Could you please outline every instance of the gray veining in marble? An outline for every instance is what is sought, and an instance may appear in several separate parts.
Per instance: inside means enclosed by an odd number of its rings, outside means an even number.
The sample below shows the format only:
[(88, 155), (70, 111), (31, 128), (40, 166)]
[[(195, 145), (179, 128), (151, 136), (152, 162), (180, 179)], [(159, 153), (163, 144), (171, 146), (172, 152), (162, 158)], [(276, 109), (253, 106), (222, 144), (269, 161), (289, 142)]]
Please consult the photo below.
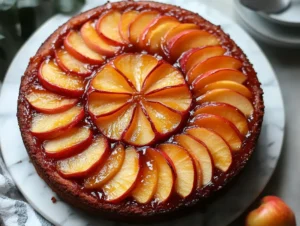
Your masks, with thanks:
[[(262, 83), (265, 94), (264, 96), (266, 107), (265, 119), (263, 125), (262, 132), (258, 144), (257, 149), (246, 167), (229, 190), (217, 200), (211, 204), (204, 213), (198, 212), (192, 212), (179, 219), (171, 220), (157, 225), (165, 226), (169, 225), (214, 226), (223, 226), (228, 224), (241, 214), (261, 192), (270, 178), (273, 172), (280, 155), (284, 132), (284, 124), (285, 126), (283, 103), (279, 86), (271, 66), (266, 58), (259, 48), (250, 36), (231, 20), (226, 18), (219, 12), (202, 4), (195, 0), (187, 2), (180, 0), (165, 0), (164, 2), (175, 4), (196, 12), (216, 24), (220, 24), (231, 36), (245, 52), (254, 66)], [(56, 196), (43, 181), (38, 176), (29, 160), (21, 138), (17, 123), (16, 114), (17, 98), (20, 78), (26, 67), (30, 56), (34, 54), (41, 42), (47, 38), (57, 27), (69, 18), (61, 15), (57, 15), (44, 24), (28, 41), (17, 54), (8, 71), (6, 77), (2, 90), (0, 101), (0, 121), (1, 125), (0, 132), (0, 142), (4, 159), (12, 176), (22, 193), (35, 209), (47, 219), (56, 225), (71, 226), (93, 225), (111, 226), (116, 225), (116, 223), (93, 217), (71, 207), (59, 199), (57, 203), (53, 204), (51, 200), (51, 196)], [(95, 1), (84, 8), (87, 9), (96, 5)], [(101, 3), (97, 0), (97, 5)]]

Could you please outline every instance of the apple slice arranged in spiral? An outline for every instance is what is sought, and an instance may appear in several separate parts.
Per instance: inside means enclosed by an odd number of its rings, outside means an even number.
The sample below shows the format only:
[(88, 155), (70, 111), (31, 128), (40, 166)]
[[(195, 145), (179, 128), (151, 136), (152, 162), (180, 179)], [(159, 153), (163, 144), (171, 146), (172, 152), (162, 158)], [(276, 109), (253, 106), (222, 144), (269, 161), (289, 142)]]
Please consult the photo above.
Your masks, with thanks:
[(194, 114), (195, 116), (201, 114), (210, 114), (220, 116), (226, 119), (235, 125), (236, 127), (243, 136), (245, 136), (248, 132), (249, 131), (248, 124), (247, 120), (242, 112), (236, 108), (230, 105), (223, 103), (207, 103), (201, 105), (197, 108), (195, 109)]
[(223, 54), (227, 51), (225, 49), (220, 46), (216, 45), (218, 46), (208, 46), (197, 48), (193, 48), (187, 51), (183, 54), (182, 55), (179, 61), (180, 65), (182, 70), (186, 73), (192, 68), (199, 63), (211, 57), (225, 55)]
[(196, 127), (194, 128), (187, 128), (186, 133), (205, 144), (209, 151), (212, 157), (215, 168), (216, 167), (224, 172), (228, 171), (228, 170), (232, 163), (232, 156), (231, 151), (229, 147), (225, 141), (217, 134), (214, 132), (210, 130), (205, 128)]
[(196, 175), (194, 167), (193, 159), (192, 158), (186, 150), (178, 145), (174, 144), (165, 143), (158, 146), (158, 149), (168, 156), (168, 157), (171, 161), (173, 166), (176, 173), (175, 187), (175, 191), (182, 197), (184, 198), (189, 196), (192, 192), (195, 186), (196, 179)]
[(84, 180), (84, 187), (88, 189), (98, 189), (102, 188), (102, 186), (112, 179), (120, 170), (123, 164), (125, 157), (125, 150), (123, 145), (121, 144), (117, 144), (113, 151), (112, 151), (110, 155), (102, 166), (92, 175)]
[(190, 69), (187, 75), (188, 81), (191, 84), (198, 76), (202, 76), (205, 73), (209, 71), (223, 68), (230, 69), (240, 69), (242, 66), (242, 62), (238, 60), (233, 57), (227, 56), (216, 56), (206, 59), (205, 61), (201, 62), (193, 67), (194, 68)]
[(242, 145), (242, 136), (239, 132), (235, 125), (223, 117), (210, 114), (199, 114), (194, 119), (192, 123), (194, 125), (212, 130), (222, 137), (233, 151), (239, 151)]
[(139, 12), (134, 10), (129, 10), (131, 11), (124, 12), (121, 16), (121, 18), (118, 27), (119, 27), (119, 31), (120, 35), (121, 36), (123, 41), (128, 44), (130, 43), (129, 36), (129, 27), (134, 20), (135, 22), (135, 20), (139, 14)]
[(120, 34), (119, 31), (119, 27), (118, 27), (121, 20), (121, 14), (119, 11), (115, 10), (111, 10), (100, 17), (96, 25), (96, 29), (99, 34), (110, 40), (116, 44), (117, 45), (123, 45), (124, 43), (123, 39)]
[(61, 113), (53, 114), (36, 114), (33, 118), (32, 122), (31, 129), (32, 134), (40, 138), (51, 138), (59, 135), (63, 132), (79, 123), (84, 117), (84, 111), (83, 107), (75, 106), (70, 109)]
[(184, 31), (190, 30), (199, 29), (198, 26), (192, 23), (179, 23), (178, 25), (169, 30), (167, 30), (163, 38), (163, 43), (164, 47), (166, 47), (171, 39), (177, 35)]
[(92, 71), (89, 69), (89, 65), (78, 60), (70, 54), (66, 50), (62, 49), (58, 49), (60, 50), (55, 51), (56, 61), (59, 67), (64, 71), (68, 73), (72, 73), (77, 75), (86, 77), (87, 76), (91, 75)]
[(38, 78), (41, 84), (47, 89), (57, 93), (60, 94), (72, 97), (78, 97), (82, 95), (84, 91), (85, 86), (85, 82), (84, 81), (81, 77), (67, 74), (64, 72), (51, 60), (50, 62), (45, 61), (42, 63), (39, 69)]
[(198, 180), (197, 183), (197, 187), (199, 188), (203, 185), (207, 185), (212, 180), (213, 172), (213, 163), (211, 157), (207, 148), (206, 145), (198, 140), (194, 139), (192, 136), (184, 134), (180, 134), (180, 135), (175, 136), (175, 140), (179, 145), (183, 147), (190, 153), (193, 158), (195, 162), (195, 166), (197, 170), (197, 176)]
[(83, 150), (88, 146), (91, 144), (93, 136), (92, 132), (89, 128), (85, 127), (76, 127), (71, 129), (62, 135), (57, 138), (50, 140), (44, 142), (43, 146), (47, 155), (50, 157), (57, 158), (62, 158), (69, 157)]
[(117, 203), (126, 198), (131, 192), (138, 180), (141, 167), (140, 164), (140, 157), (138, 153), (135, 148), (131, 147), (128, 147), (125, 151), (125, 157), (122, 165), (120, 169), (116, 175), (102, 187), (105, 196), (105, 200), (112, 203)]
[(63, 176), (67, 178), (76, 177), (84, 177), (88, 175), (96, 168), (106, 159), (109, 152), (109, 147), (107, 139), (102, 136), (97, 136), (93, 141), (91, 145), (80, 153), (69, 158), (57, 161), (56, 165), (57, 169)]
[(55, 113), (59, 113), (67, 110), (74, 106), (78, 101), (78, 99), (65, 97), (45, 90), (32, 89), (26, 96), (26, 98), (32, 107), (33, 107), (38, 111), (42, 113), (46, 113), (50, 114)]
[(96, 52), (89, 48), (83, 39), (82, 35), (78, 32), (71, 30), (66, 37), (64, 41), (64, 46), (67, 51), (74, 57), (83, 62), (93, 64), (100, 64), (104, 61), (104, 57), (100, 54)]

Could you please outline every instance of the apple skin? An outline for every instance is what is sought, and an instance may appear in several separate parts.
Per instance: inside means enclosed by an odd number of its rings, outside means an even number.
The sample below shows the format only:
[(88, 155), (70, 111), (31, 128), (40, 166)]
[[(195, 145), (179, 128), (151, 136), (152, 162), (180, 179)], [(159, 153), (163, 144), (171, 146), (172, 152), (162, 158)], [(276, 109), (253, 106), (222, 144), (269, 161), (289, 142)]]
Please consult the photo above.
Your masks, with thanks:
[(296, 226), (296, 221), (295, 216), (293, 212), (290, 208), (290, 207), (286, 205), (283, 200), (275, 196), (267, 196), (262, 199), (262, 204), (256, 209), (249, 213), (249, 214), (246, 220), (246, 226)]

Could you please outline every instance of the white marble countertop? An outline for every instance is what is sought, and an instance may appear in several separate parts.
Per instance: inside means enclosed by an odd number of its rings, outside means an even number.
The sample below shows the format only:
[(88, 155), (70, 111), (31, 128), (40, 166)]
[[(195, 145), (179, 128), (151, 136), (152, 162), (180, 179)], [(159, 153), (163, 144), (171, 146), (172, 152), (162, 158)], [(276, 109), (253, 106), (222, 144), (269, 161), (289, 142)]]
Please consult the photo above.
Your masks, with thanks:
[[(300, 222), (300, 192), (299, 194), (300, 182), (299, 176), (300, 172), (300, 166), (299, 162), (300, 156), (300, 141), (299, 137), (300, 131), (300, 119), (299, 115), (300, 109), (300, 57), (300, 50), (286, 49), (268, 45), (257, 40), (259, 45), (270, 61), (277, 75), (282, 91), (285, 106), (286, 118), (286, 134), (283, 146), (282, 154), (275, 172), (271, 180), (262, 195), (275, 195), (281, 197), (289, 204), (296, 214), (297, 222)], [(200, 0), (220, 11), (240, 24), (242, 24), (235, 11), (233, 4), (233, 0)], [(245, 216), (241, 216), (237, 221), (229, 226), (234, 226), (243, 225)]]

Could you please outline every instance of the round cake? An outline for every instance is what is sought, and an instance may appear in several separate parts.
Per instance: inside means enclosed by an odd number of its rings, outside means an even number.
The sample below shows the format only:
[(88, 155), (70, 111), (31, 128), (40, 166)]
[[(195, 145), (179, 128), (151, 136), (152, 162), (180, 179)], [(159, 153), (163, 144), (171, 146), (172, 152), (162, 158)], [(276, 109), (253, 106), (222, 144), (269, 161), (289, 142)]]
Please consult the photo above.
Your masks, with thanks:
[(17, 115), (23, 140), (31, 160), (41, 178), (64, 200), (73, 206), (114, 219), (135, 219), (147, 217), (154, 218), (196, 204), (203, 205), (240, 172), (247, 162), (255, 148), (263, 120), (264, 107), (260, 85), (253, 67), (243, 52), (220, 27), (212, 24), (198, 15), (175, 6), (153, 2), (125, 2), (108, 3), (74, 17), (55, 31), (41, 46), (30, 62), (21, 82)]

